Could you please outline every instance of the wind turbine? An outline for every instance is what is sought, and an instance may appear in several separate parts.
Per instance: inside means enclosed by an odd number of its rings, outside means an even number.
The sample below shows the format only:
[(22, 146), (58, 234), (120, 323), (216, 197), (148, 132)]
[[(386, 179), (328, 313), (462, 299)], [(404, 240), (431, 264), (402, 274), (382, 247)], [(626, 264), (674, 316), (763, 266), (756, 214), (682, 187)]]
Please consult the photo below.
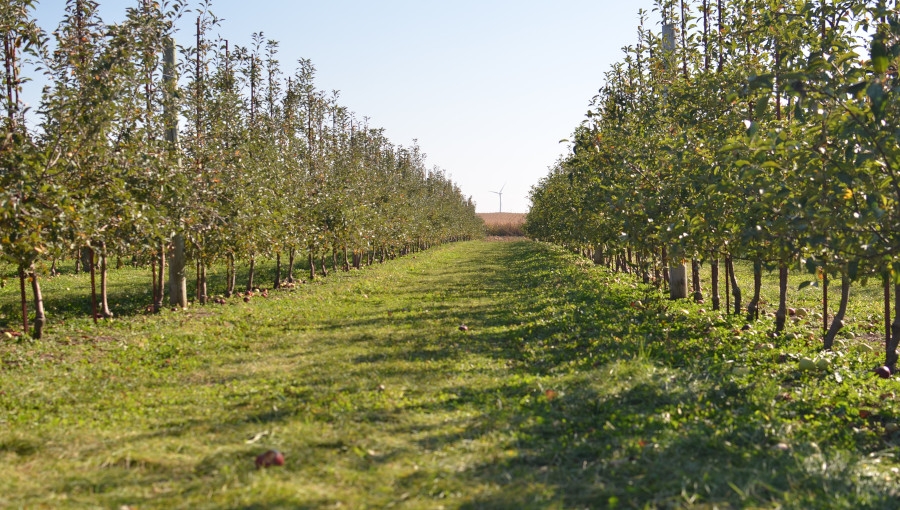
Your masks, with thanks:
[(498, 212), (502, 213), (502, 198), (503, 190), (505, 187), (506, 182), (500, 189), (499, 191), (490, 191), (490, 192), (498, 195), (499, 199), (499, 210)]

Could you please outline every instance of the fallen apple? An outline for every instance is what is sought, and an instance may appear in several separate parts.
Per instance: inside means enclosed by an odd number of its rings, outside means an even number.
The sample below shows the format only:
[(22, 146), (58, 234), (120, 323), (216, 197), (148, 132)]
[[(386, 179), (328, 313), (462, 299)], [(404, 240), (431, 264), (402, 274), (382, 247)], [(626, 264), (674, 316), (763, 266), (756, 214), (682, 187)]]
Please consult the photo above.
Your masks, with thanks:
[(270, 450), (256, 457), (255, 464), (257, 469), (266, 468), (273, 466), (283, 466), (285, 461), (284, 456), (282, 453), (276, 450)]
[(465, 332), (469, 329), (467, 325), (463, 324), (461, 325), (460, 325), (458, 329), (461, 331)]
[(808, 358), (801, 358), (799, 361), (799, 369), (802, 371), (810, 371), (816, 369), (816, 363), (812, 360)]

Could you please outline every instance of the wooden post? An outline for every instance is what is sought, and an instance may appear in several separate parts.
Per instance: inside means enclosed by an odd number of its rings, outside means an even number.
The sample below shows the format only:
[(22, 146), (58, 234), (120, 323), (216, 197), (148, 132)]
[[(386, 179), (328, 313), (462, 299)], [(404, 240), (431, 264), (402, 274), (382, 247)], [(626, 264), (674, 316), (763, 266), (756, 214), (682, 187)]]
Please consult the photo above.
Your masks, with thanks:
[[(177, 117), (177, 111), (171, 104), (176, 86), (175, 44), (173, 38), (167, 38), (165, 42), (164, 55), (164, 79), (168, 96), (165, 107), (165, 113), (167, 125), (166, 130), (166, 140), (170, 145), (171, 151), (177, 151), (178, 138)], [(179, 232), (173, 237), (173, 251), (169, 266), (170, 305), (186, 308), (188, 303), (187, 297), (186, 274), (185, 241), (183, 233)]]
[(25, 282), (26, 277), (24, 267), (21, 263), (18, 269), (18, 274), (20, 285), (21, 306), (22, 314), (22, 333), (27, 335), (28, 329), (28, 317), (27, 298)]
[(672, 250), (671, 255), (672, 264), (669, 269), (669, 291), (671, 299), (684, 299), (688, 297), (687, 273), (687, 269), (680, 249), (677, 248)]

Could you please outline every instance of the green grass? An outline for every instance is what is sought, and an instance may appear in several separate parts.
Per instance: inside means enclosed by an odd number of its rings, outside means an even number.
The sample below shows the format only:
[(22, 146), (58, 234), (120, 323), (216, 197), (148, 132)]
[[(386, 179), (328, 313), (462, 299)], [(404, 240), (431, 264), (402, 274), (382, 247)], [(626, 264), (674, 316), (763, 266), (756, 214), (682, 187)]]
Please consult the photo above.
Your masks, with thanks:
[[(145, 271), (119, 270), (113, 301), (129, 303), (117, 319), (95, 326), (84, 317), (84, 297), (75, 293), (86, 277), (66, 275), (46, 282), (51, 323), (44, 341), (0, 339), (0, 507), (22, 508), (380, 508), (392, 506), (407, 508), (896, 508), (900, 408), (895, 401), (897, 382), (874, 378), (870, 370), (882, 357), (849, 338), (831, 355), (829, 370), (800, 372), (796, 358), (822, 356), (810, 323), (790, 324), (790, 334), (774, 340), (765, 335), (770, 320), (742, 333), (743, 320), (700, 310), (704, 305), (663, 300), (657, 292), (549, 246), (528, 242), (472, 242), (443, 247), (361, 271), (337, 274), (269, 297), (145, 316)], [(256, 471), (253, 458), (270, 447), (285, 451), (286, 466)], [(5, 307), (16, 299), (8, 284), (0, 298)]]
[[(844, 337), (853, 337), (862, 336), (874, 346), (879, 343), (883, 344), (881, 337), (883, 333), (883, 290), (879, 281), (866, 280), (852, 284), (847, 313), (844, 319), (845, 327), (842, 332)], [(823, 317), (822, 300), (823, 296), (822, 281), (815, 276), (792, 266), (789, 272), (789, 280), (787, 300), (788, 307), (802, 310), (803, 317), (798, 316), (792, 319), (798, 329), (823, 330)], [(760, 326), (774, 328), (774, 315), (778, 306), (778, 277), (777, 270), (764, 270), (760, 304)], [(742, 306), (745, 310), (752, 297), (752, 283), (753, 279), (752, 264), (746, 261), (737, 261), (735, 271), (742, 293)], [(837, 312), (840, 299), (840, 282), (839, 275), (830, 275), (828, 293), (830, 318)], [(706, 300), (705, 306), (708, 310), (711, 306), (709, 299), (711, 282), (709, 264), (703, 264), (701, 270), (701, 284)], [(724, 262), (720, 266), (720, 292), (721, 306), (725, 308)], [(799, 289), (804, 282), (814, 282), (814, 285)]]

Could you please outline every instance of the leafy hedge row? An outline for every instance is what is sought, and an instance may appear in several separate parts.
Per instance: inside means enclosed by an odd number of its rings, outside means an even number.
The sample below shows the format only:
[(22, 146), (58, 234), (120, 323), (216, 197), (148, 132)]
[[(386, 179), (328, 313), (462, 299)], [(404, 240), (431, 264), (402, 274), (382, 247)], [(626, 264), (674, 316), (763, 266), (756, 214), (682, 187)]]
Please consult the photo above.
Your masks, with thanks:
[[(30, 275), (37, 309), (35, 335), (40, 337), (43, 315), (35, 262), (86, 248), (86, 267), (94, 266), (94, 253), (100, 256), (101, 282), (108, 252), (127, 253), (154, 265), (154, 300), (159, 307), (165, 292), (162, 275), (168, 253), (175, 271), (169, 283), (172, 302), (184, 304), (184, 268), (190, 260), (203, 281), (205, 267), (217, 260), (227, 260), (232, 270), (236, 259), (250, 260), (302, 253), (311, 261), (325, 253), (353, 253), (357, 261), (366, 254), (396, 254), (418, 247), (480, 235), (483, 223), (475, 215), (474, 204), (440, 168), (428, 168), (418, 146), (397, 146), (338, 102), (338, 95), (315, 88), (313, 63), (302, 59), (293, 74), (284, 74), (277, 59), (278, 43), (256, 33), (250, 46), (231, 48), (226, 40), (207, 37), (218, 23), (207, 0), (197, 6), (196, 37), (176, 51), (173, 39), (176, 24), (190, 6), (186, 0), (137, 1), (120, 24), (104, 24), (94, 0), (67, 0), (65, 16), (53, 33), (53, 51), (46, 35), (31, 16), (35, 0), (11, 0), (0, 4), (0, 33), (3, 37), (5, 64), (0, 71), (0, 99), (5, 111), (0, 130), (0, 257), (18, 266), (22, 283)], [(29, 115), (20, 97), (28, 63), (36, 65), (48, 80), (39, 105)], [(109, 315), (102, 295), (99, 314)], [(206, 301), (205, 281), (197, 298)], [(235, 284), (231, 276), (227, 291), (232, 294)]]
[[(886, 365), (895, 366), (900, 316), (890, 326), (891, 290), (900, 299), (900, 94), (900, 16), (895, 2), (852, 0), (716, 0), (658, 1), (662, 31), (648, 28), (647, 14), (641, 13), (637, 44), (625, 48), (625, 58), (611, 69), (572, 141), (573, 148), (531, 192), (532, 206), (525, 227), (530, 236), (568, 245), (594, 247), (599, 260), (644, 273), (651, 279), (663, 268), (690, 259), (695, 272), (700, 259), (713, 265), (713, 305), (719, 306), (719, 260), (724, 258), (726, 283), (734, 284), (732, 259), (738, 257), (753, 260), (757, 276), (746, 312), (750, 321), (758, 318), (760, 274), (766, 266), (780, 272), (780, 301), (775, 324), (777, 333), (785, 327), (788, 269), (818, 274), (824, 286), (835, 273), (842, 281), (840, 308), (824, 341), (829, 349), (845, 312), (851, 281), (879, 278), (885, 285)], [(731, 285), (737, 314), (742, 312), (740, 287)], [(694, 297), (703, 297), (695, 276)]]

